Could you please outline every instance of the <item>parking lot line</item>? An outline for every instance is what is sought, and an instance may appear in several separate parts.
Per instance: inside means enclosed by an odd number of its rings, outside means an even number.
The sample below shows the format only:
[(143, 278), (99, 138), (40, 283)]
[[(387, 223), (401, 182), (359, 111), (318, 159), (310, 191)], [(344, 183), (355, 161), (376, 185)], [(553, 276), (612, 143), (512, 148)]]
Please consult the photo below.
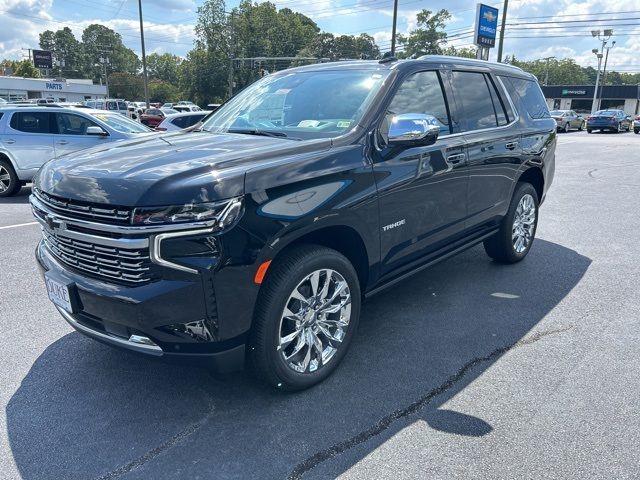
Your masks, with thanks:
[(38, 222), (30, 222), (26, 223), (19, 224), (4, 226), (0, 226), (0, 230), (14, 228), (25, 226), (34, 225), (38, 224)]

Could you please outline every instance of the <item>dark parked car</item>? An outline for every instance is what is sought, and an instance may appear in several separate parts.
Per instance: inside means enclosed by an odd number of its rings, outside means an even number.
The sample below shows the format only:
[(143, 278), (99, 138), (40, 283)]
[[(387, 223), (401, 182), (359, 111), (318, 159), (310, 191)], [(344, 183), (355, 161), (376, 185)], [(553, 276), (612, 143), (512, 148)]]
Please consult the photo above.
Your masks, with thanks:
[[(343, 359), (356, 333), (363, 300), (441, 260), (482, 242), (489, 257), (504, 264), (524, 259), (534, 242), (539, 208), (554, 177), (556, 127), (535, 77), (513, 66), (450, 57), (428, 56), (413, 60), (360, 61), (312, 65), (271, 74), (245, 89), (209, 117), (198, 132), (165, 134), (146, 141), (126, 141), (49, 162), (37, 173), (31, 203), (44, 235), (35, 252), (51, 298), (64, 318), (77, 330), (104, 343), (152, 356), (197, 361), (223, 372), (239, 368), (248, 360), (267, 383), (288, 390), (306, 388), (326, 378)], [(422, 288), (406, 282), (403, 288)]]
[(640, 115), (637, 115), (634, 120), (633, 123), (633, 129), (635, 134), (639, 134), (640, 132)]
[(631, 128), (632, 120), (623, 110), (598, 110), (587, 118), (587, 132), (591, 134), (593, 130), (598, 130), (602, 131), (607, 130), (614, 131), (619, 133), (625, 131), (629, 132)]
[(157, 127), (164, 119), (168, 115), (178, 113), (177, 111), (169, 108), (164, 108), (158, 109), (150, 108), (140, 115), (140, 122), (152, 128)]
[(576, 129), (581, 132), (584, 129), (586, 122), (583, 116), (578, 114), (572, 110), (554, 110), (549, 113), (556, 122), (558, 130), (567, 133), (572, 129)]

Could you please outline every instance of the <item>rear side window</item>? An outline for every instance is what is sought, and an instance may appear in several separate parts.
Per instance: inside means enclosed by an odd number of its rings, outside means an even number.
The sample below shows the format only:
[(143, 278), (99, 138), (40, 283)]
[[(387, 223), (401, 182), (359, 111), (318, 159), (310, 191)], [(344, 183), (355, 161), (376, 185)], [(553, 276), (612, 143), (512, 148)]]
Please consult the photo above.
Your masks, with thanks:
[(434, 71), (425, 71), (413, 74), (406, 78), (396, 92), (388, 110), (392, 114), (418, 113), (431, 115), (438, 120), (441, 133), (450, 133), (450, 122), (448, 112), (442, 87), (438, 73)]
[(497, 119), (498, 126), (506, 125), (513, 120), (513, 117), (509, 117), (507, 113), (504, 99), (500, 95), (493, 81), (489, 76), (485, 76), (490, 93)]
[(194, 125), (203, 119), (205, 115), (193, 115), (186, 117), (187, 121), (186, 122), (185, 127), (189, 127)]
[(477, 72), (454, 71), (452, 75), (452, 84), (457, 103), (462, 112), (461, 125), (463, 131), (469, 131), (496, 127), (498, 123), (496, 112), (485, 74)]
[(501, 76), (501, 78), (512, 97), (516, 96), (520, 99), (520, 103), (525, 109), (530, 118), (535, 119), (548, 118), (550, 116), (546, 102), (538, 83), (532, 80), (510, 77)]
[(0, 112), (0, 120), (1, 120), (3, 116), (3, 112)]
[(187, 126), (186, 123), (187, 117), (176, 117), (170, 122), (172, 123), (176, 126), (180, 128), (184, 128)]
[(10, 123), (11, 128), (22, 132), (31, 133), (50, 133), (50, 113), (46, 112), (15, 112), (12, 117)]

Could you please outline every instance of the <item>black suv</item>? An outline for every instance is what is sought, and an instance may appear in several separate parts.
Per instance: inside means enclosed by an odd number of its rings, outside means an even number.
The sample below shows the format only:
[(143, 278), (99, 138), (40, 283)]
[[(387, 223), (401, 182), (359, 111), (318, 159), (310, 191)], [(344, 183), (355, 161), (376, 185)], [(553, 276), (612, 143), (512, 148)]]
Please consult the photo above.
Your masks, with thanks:
[(274, 386), (291, 390), (309, 387), (327, 377), (343, 359), (357, 329), (362, 300), (449, 256), (482, 242), (489, 256), (502, 263), (518, 262), (527, 255), (535, 235), (539, 207), (553, 178), (557, 128), (534, 77), (512, 66), (448, 57), (429, 56), (406, 61), (339, 62), (295, 68), (264, 77), (225, 104), (194, 131), (106, 145), (48, 162), (36, 175), (31, 203), (44, 235), (35, 252), (51, 298), (64, 318), (77, 330), (104, 343), (164, 358), (199, 360), (219, 371), (230, 371), (250, 362), (261, 377)]

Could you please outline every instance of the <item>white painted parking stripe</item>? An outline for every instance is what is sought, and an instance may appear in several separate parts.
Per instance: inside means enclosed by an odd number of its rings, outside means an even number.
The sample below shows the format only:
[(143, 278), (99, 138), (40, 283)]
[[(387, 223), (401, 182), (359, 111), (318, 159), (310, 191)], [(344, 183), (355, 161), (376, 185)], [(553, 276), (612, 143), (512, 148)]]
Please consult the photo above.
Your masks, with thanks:
[(0, 226), (0, 230), (14, 228), (25, 226), (34, 225), (38, 224), (38, 222), (30, 222), (28, 223), (18, 224), (6, 226)]

